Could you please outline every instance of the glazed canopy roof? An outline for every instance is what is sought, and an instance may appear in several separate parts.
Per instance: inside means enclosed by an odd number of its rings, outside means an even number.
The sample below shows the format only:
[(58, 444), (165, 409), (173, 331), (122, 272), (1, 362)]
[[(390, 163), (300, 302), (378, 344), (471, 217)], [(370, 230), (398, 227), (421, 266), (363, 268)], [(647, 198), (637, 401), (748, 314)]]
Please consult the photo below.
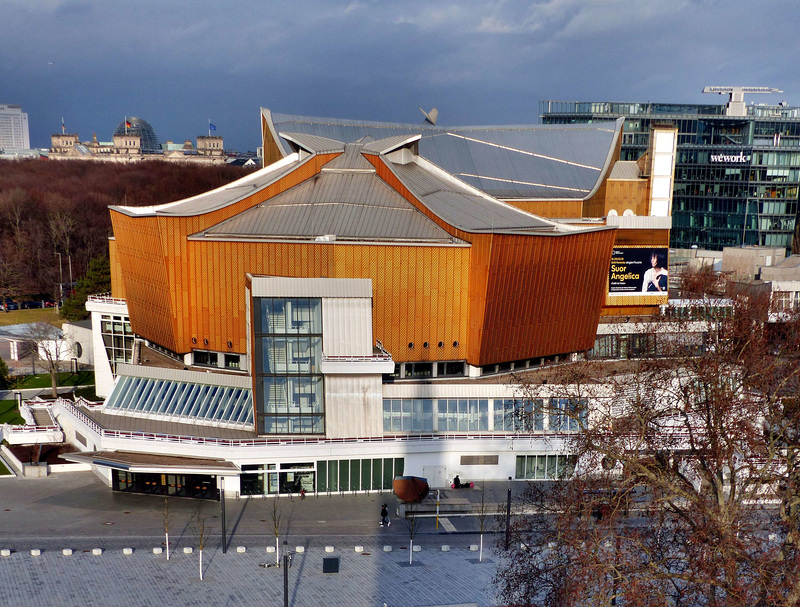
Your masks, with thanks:
[(262, 115), (283, 155), (291, 153), (291, 144), (279, 135), (287, 132), (308, 134), (346, 142), (353, 142), (367, 136), (375, 139), (420, 134), (419, 154), (458, 178), (496, 198), (533, 200), (586, 199), (598, 188), (611, 165), (624, 120), (585, 124), (457, 127), (443, 127), (426, 124), (414, 125), (306, 117), (275, 113), (262, 108)]

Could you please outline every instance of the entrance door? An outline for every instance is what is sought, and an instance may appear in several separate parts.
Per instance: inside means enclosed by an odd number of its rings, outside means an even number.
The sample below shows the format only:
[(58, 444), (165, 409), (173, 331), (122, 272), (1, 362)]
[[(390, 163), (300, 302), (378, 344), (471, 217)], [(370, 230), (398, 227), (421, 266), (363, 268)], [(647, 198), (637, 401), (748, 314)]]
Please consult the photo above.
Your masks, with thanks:
[(423, 466), (423, 476), (428, 480), (429, 487), (434, 488), (445, 488), (447, 485), (446, 466)]

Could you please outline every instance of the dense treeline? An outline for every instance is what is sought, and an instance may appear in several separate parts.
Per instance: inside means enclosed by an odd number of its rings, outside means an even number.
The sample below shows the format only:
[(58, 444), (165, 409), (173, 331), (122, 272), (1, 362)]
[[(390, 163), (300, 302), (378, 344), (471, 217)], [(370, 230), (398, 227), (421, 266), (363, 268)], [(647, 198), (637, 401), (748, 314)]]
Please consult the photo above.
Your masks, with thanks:
[[(13, 160), (0, 162), (0, 297), (23, 298), (27, 296), (56, 296), (61, 275), (64, 282), (69, 281), (69, 263), (75, 282), (84, 275), (91, 259), (108, 255), (108, 237), (112, 233), (108, 205), (146, 206), (174, 201), (213, 189), (246, 175), (251, 170), (239, 167), (180, 164), (155, 161), (127, 164), (80, 161)], [(61, 255), (61, 270), (56, 252)]]

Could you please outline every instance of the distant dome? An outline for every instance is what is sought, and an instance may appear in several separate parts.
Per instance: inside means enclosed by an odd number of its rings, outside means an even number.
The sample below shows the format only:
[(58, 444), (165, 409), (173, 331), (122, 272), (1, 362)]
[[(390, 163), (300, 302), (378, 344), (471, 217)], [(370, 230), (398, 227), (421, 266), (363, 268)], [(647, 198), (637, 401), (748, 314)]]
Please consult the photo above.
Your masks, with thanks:
[(129, 124), (126, 131), (126, 124), (124, 120), (115, 128), (113, 135), (135, 134), (141, 136), (141, 148), (143, 153), (156, 153), (161, 151), (157, 136), (152, 126), (146, 121), (137, 117), (131, 117), (126, 120)]

